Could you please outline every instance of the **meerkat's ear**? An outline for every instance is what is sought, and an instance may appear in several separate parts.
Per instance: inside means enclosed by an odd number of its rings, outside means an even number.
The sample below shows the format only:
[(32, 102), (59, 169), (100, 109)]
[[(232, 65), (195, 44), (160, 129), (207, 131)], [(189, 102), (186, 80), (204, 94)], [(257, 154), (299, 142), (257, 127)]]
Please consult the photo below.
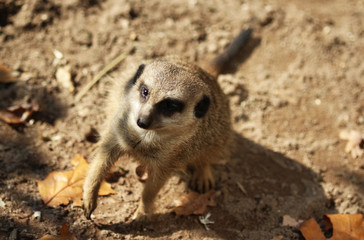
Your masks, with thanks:
[(209, 108), (210, 104), (210, 98), (208, 96), (204, 95), (202, 99), (197, 103), (194, 109), (194, 113), (195, 117), (200, 118), (202, 118), (207, 112)]
[(126, 91), (130, 89), (136, 82), (137, 80), (142, 74), (144, 70), (145, 66), (145, 64), (141, 64), (138, 68), (134, 76), (130, 79), (125, 88)]

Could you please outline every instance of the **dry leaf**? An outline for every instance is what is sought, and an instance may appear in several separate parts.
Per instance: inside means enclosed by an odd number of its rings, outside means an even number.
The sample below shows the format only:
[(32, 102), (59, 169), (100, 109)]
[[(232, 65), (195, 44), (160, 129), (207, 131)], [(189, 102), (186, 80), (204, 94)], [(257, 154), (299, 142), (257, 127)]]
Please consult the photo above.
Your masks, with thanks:
[(326, 238), (323, 234), (320, 228), (320, 227), (314, 218), (312, 218), (304, 222), (300, 225), (299, 229), (306, 240), (326, 240)]
[(36, 105), (26, 104), (22, 104), (24, 105), (10, 107), (6, 109), (0, 109), (0, 119), (10, 124), (25, 124), (26, 122), (30, 117), (33, 113), (39, 111), (39, 107)]
[[(334, 215), (324, 215), (325, 230), (333, 229), (333, 233), (331, 238), (328, 239), (333, 240), (341, 240), (345, 239), (356, 240), (364, 240), (364, 231), (363, 214), (352, 214), (354, 215), (346, 214), (336, 214)], [(327, 240), (315, 219), (312, 218), (302, 223), (299, 229), (302, 233), (306, 240)]]
[(298, 228), (298, 226), (304, 221), (300, 220), (297, 220), (294, 218), (288, 215), (284, 215), (282, 221), (282, 226), (287, 226), (294, 227)]
[(337, 214), (335, 215), (326, 215), (327, 219), (325, 223), (326, 228), (328, 229), (332, 228), (333, 230), (333, 239), (343, 239), (364, 240), (364, 228), (363, 215), (361, 214), (351, 214), (353, 215), (345, 214)]
[(60, 231), (60, 236), (57, 236), (47, 235), (37, 240), (77, 240), (77, 239), (74, 235), (69, 232), (69, 228), (67, 224), (63, 225)]
[(200, 194), (196, 192), (192, 191), (191, 191), (187, 194), (182, 196), (177, 200), (175, 200), (173, 209), (172, 211), (176, 213), (178, 215), (185, 215), (183, 216), (192, 215), (200, 215), (205, 214), (206, 210), (207, 210), (207, 206), (216, 206), (215, 199), (214, 200), (215, 195), (215, 191), (214, 190), (210, 190), (210, 191), (204, 194)]
[[(76, 167), (74, 171), (53, 172), (48, 175), (44, 180), (38, 182), (38, 187), (42, 200), (46, 203), (44, 204), (53, 207), (61, 205), (67, 205), (71, 199), (74, 206), (82, 206), (83, 185), (89, 166), (89, 165), (86, 161), (81, 155), (77, 154), (72, 160), (71, 163)], [(111, 188), (110, 184), (103, 181), (99, 191), (99, 195), (107, 195), (117, 193)]]
[(0, 82), (4, 83), (15, 82), (16, 80), (12, 77), (11, 72), (10, 74), (11, 69), (4, 65), (0, 64)]
[(344, 140), (348, 140), (348, 141), (345, 148), (345, 152), (350, 153), (353, 158), (357, 158), (363, 156), (364, 154), (364, 135), (359, 132), (353, 130), (349, 131), (348, 130), (344, 130), (340, 132), (340, 138)]

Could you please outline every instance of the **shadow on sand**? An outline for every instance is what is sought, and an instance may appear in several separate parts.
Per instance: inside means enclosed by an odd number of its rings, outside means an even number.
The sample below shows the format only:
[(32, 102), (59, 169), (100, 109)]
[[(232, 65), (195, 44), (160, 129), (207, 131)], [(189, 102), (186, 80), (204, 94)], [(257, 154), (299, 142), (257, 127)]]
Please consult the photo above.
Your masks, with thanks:
[[(288, 215), (297, 219), (306, 219), (313, 216), (320, 217), (326, 210), (327, 200), (319, 182), (318, 178), (314, 172), (292, 159), (288, 158), (281, 154), (268, 149), (236, 134), (236, 144), (234, 148), (231, 161), (224, 165), (218, 165), (215, 169), (216, 176), (220, 179), (217, 189), (220, 193), (217, 198), (217, 206), (209, 209), (212, 220), (216, 223), (210, 226), (211, 231), (205, 231), (201, 224), (190, 224), (198, 220), (195, 216), (182, 217), (171, 214), (156, 214), (151, 221), (140, 228), (130, 223), (121, 222), (112, 224), (97, 225), (99, 229), (105, 229), (122, 234), (131, 234), (137, 236), (162, 237), (171, 235), (181, 230), (190, 230), (200, 237), (219, 236), (228, 239), (254, 239), (254, 232), (259, 232), (260, 236), (270, 237), (273, 229), (281, 227), (282, 216)], [(282, 227), (282, 231), (294, 238), (300, 235), (296, 232)]]

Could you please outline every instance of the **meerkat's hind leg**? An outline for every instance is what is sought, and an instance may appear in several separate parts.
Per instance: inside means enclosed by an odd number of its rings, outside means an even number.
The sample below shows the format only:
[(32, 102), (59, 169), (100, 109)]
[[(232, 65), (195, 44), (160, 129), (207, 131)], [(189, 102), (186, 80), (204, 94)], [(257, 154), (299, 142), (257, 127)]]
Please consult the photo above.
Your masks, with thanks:
[(135, 221), (142, 222), (148, 220), (150, 220), (154, 211), (154, 202), (156, 197), (158, 193), (165, 183), (169, 177), (170, 176), (169, 171), (163, 171), (163, 169), (158, 169), (156, 168), (148, 172), (148, 178), (145, 183), (138, 209), (137, 210), (133, 216), (133, 220)]
[(190, 181), (190, 185), (191, 189), (196, 191), (200, 193), (204, 193), (209, 191), (210, 190), (215, 188), (215, 181), (211, 170), (211, 166), (209, 163), (205, 163), (202, 165), (193, 165), (192, 168), (193, 172), (192, 177)]

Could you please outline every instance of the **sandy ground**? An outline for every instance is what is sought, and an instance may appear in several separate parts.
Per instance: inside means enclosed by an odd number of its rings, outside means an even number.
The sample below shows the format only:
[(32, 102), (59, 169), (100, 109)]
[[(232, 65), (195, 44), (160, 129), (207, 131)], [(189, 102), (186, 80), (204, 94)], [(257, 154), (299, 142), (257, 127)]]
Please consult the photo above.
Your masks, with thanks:
[[(39, 104), (40, 110), (27, 125), (14, 127), (0, 121), (0, 198), (5, 204), (0, 209), (0, 239), (34, 239), (49, 234), (58, 234), (62, 225), (67, 223), (72, 233), (79, 239), (298, 239), (303, 239), (296, 228), (281, 225), (283, 216), (288, 215), (297, 219), (320, 218), (325, 213), (364, 213), (364, 157), (354, 159), (344, 151), (346, 142), (339, 138), (340, 130), (364, 131), (364, 2), (360, 0), (304, 1), (282, 1), (248, 0), (214, 1), (196, 0), (180, 1), (68, 0), (5, 0), (0, 2), (0, 63), (11, 67), (22, 80), (15, 83), (0, 83), (0, 108), (27, 103)], [(44, 178), (52, 171), (73, 169), (69, 160), (77, 153), (89, 158), (96, 145), (86, 137), (92, 127), (100, 132), (105, 116), (103, 110), (107, 86), (126, 69), (142, 60), (173, 54), (198, 62), (206, 61), (224, 48), (234, 36), (247, 26), (254, 29), (254, 36), (229, 71), (219, 76), (219, 81), (230, 100), (236, 138), (231, 162), (214, 167), (214, 173), (218, 179), (216, 205), (208, 209), (214, 222), (208, 232), (195, 216), (181, 217), (170, 213), (169, 205), (185, 191), (185, 183), (176, 176), (159, 193), (156, 218), (141, 229), (132, 228), (129, 221), (137, 207), (142, 185), (133, 174), (135, 166), (129, 159), (117, 164), (122, 174), (111, 184), (118, 194), (99, 198), (99, 205), (91, 222), (84, 218), (82, 209), (71, 205), (41, 209), (41, 219), (21, 218), (43, 205), (37, 189), (37, 181)], [(79, 101), (75, 101), (75, 95), (112, 59), (132, 48), (126, 59), (98, 83)], [(58, 68), (70, 66), (74, 88), (73, 92), (63, 86), (55, 77)], [(54, 54), (55, 48), (63, 54), (63, 59), (57, 60)]]

